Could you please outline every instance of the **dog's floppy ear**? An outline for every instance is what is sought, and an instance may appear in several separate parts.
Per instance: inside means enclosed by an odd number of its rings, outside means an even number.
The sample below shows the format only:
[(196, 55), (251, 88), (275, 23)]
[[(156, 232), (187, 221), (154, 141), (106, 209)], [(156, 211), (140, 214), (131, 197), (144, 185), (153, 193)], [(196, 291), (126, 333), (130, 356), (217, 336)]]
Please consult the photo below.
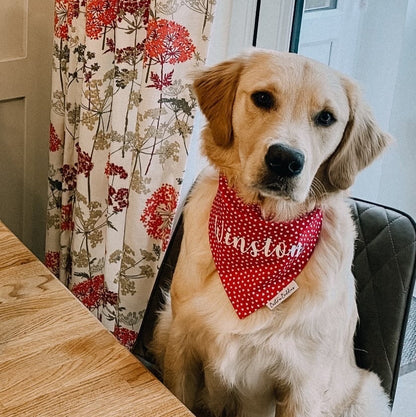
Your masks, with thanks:
[(390, 136), (382, 131), (377, 125), (371, 111), (362, 98), (360, 90), (355, 83), (348, 79), (343, 77), (342, 82), (347, 95), (350, 109), (349, 119), (342, 140), (340, 144), (330, 159), (328, 165), (328, 178), (333, 187), (340, 189), (347, 189), (353, 184), (356, 174), (372, 162), (392, 140)]
[(198, 99), (199, 105), (207, 120), (214, 140), (217, 145), (226, 147), (232, 142), (232, 111), (237, 87), (241, 71), (243, 64), (242, 59), (234, 59), (217, 65), (202, 71), (195, 77), (193, 86)]

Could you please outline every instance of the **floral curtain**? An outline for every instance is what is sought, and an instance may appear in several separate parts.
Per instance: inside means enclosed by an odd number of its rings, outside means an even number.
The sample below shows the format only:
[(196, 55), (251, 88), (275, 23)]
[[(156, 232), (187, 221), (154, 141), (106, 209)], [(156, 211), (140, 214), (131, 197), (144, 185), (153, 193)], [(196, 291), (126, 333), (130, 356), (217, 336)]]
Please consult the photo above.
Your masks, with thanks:
[(197, 101), (191, 90), (189, 75), (195, 68), (204, 64), (216, 0), (55, 0), (55, 36), (53, 60), (52, 103), (50, 133), (49, 198), (48, 203), (46, 264), (79, 299), (125, 346), (132, 347), (137, 335), (157, 271), (168, 243), (183, 176)]

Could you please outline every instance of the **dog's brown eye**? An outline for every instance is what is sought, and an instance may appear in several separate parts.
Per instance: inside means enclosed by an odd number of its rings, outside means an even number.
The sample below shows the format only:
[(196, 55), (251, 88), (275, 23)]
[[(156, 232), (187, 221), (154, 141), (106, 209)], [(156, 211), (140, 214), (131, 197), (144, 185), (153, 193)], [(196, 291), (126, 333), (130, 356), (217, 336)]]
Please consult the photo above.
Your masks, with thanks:
[(275, 105), (275, 101), (274, 97), (270, 92), (264, 91), (259, 91), (252, 94), (251, 98), (254, 104), (259, 108), (263, 109), (268, 110), (272, 109)]
[(327, 111), (322, 111), (316, 115), (314, 120), (316, 125), (326, 127), (332, 126), (331, 125), (336, 122), (336, 120), (334, 116), (331, 112)]

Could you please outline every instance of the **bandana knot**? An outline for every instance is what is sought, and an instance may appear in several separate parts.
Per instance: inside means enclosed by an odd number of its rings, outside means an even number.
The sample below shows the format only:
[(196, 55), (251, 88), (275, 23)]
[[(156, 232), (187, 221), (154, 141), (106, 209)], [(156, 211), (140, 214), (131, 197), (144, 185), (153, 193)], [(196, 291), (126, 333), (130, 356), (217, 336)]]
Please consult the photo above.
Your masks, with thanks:
[(218, 190), (211, 209), (209, 221), (209, 239), (212, 255), (223, 286), (228, 297), (239, 318), (244, 318), (267, 304), (271, 308), (278, 304), (275, 300), (282, 300), (297, 288), (295, 280), (310, 258), (318, 240), (322, 225), (322, 212), (318, 207), (304, 216), (288, 222), (275, 222), (266, 220), (262, 217), (260, 209), (256, 204), (245, 204), (238, 196), (235, 190), (229, 187), (225, 176), (220, 175)]

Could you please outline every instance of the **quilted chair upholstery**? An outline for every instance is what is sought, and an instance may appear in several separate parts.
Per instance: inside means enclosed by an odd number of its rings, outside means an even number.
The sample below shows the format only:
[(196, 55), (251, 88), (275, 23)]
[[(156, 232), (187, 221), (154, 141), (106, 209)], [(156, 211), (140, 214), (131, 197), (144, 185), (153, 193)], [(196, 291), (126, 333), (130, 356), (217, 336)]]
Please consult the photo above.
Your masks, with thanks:
[[(357, 226), (357, 238), (353, 272), (357, 282), (357, 298), (360, 317), (360, 322), (357, 328), (355, 344), (357, 362), (359, 366), (374, 371), (382, 378), (383, 386), (393, 402), (399, 371), (401, 354), (415, 276), (415, 267), (416, 235), (414, 221), (405, 214), (389, 208), (359, 200), (351, 200), (352, 213)], [(182, 217), (176, 227), (158, 275), (133, 352), (156, 376), (161, 377), (148, 350), (149, 343), (152, 338), (157, 313), (163, 301), (162, 290), (168, 289), (174, 272), (183, 233)]]
[(393, 402), (400, 368), (400, 362), (404, 339), (406, 326), (415, 279), (415, 261), (416, 241), (415, 223), (410, 217), (403, 213), (393, 209), (360, 200), (351, 200), (351, 206), (358, 233), (353, 266), (353, 273), (356, 279), (357, 287), (357, 299), (360, 321), (357, 327), (355, 344), (356, 348), (356, 359), (359, 366), (374, 371), (381, 377), (383, 386)]

